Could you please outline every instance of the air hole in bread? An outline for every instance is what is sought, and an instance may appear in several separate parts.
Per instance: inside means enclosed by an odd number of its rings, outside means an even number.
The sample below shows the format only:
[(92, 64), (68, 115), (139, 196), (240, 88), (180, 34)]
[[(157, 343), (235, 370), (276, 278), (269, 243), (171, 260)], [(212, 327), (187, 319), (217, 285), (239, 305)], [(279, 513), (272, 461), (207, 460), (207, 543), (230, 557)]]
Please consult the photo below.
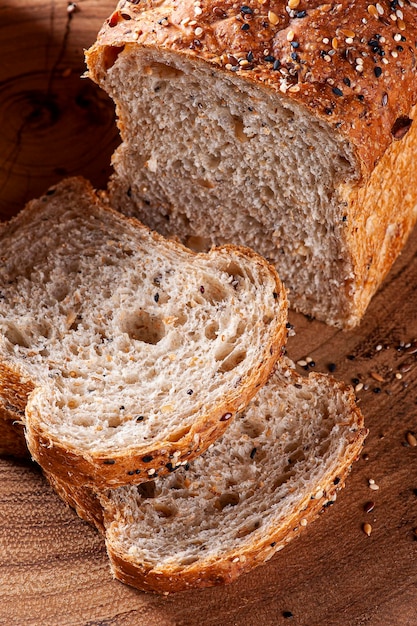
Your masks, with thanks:
[(153, 62), (144, 68), (145, 73), (156, 76), (160, 78), (168, 79), (177, 78), (183, 75), (184, 72), (181, 70), (172, 66), (163, 63), (157, 62)]
[(243, 433), (247, 435), (251, 438), (254, 439), (260, 436), (264, 430), (264, 425), (262, 420), (257, 421), (253, 420), (245, 420), (242, 424), (242, 429)]
[(30, 348), (30, 343), (27, 336), (25, 336), (21, 330), (14, 324), (9, 324), (8, 328), (4, 333), (5, 336), (11, 344), (25, 348)]
[(216, 502), (214, 506), (220, 510), (222, 510), (228, 506), (235, 506), (240, 502), (240, 497), (238, 493), (234, 492), (230, 492), (228, 493), (224, 493), (220, 495)]
[(103, 64), (106, 71), (112, 67), (115, 63), (120, 53), (124, 50), (124, 46), (106, 46), (103, 51)]
[(244, 124), (243, 119), (237, 116), (233, 117), (234, 126), (234, 130), (236, 138), (242, 143), (249, 141), (249, 137), (244, 133)]
[(192, 556), (192, 555), (189, 556), (184, 558), (180, 560), (179, 564), (182, 566), (186, 566), (191, 564), (194, 563), (199, 560), (199, 557), (196, 555)]
[(156, 345), (165, 335), (165, 327), (163, 321), (158, 317), (150, 314), (146, 311), (140, 310), (130, 313), (126, 312), (121, 315), (120, 324), (121, 331), (127, 334), (131, 339), (149, 344)]
[(295, 471), (292, 470), (284, 473), (275, 480), (273, 484), (272, 490), (275, 491), (280, 487), (287, 482), (295, 475)]
[(143, 499), (154, 498), (156, 495), (156, 488), (155, 481), (148, 481), (142, 483), (137, 486), (137, 490), (139, 494)]
[(222, 373), (228, 372), (232, 370), (245, 360), (247, 354), (245, 350), (236, 350), (229, 355), (223, 362), (218, 371)]
[(177, 510), (175, 507), (166, 505), (162, 504), (156, 504), (154, 508), (159, 517), (164, 518), (168, 518), (173, 517), (177, 514)]
[(207, 339), (214, 340), (217, 338), (217, 333), (219, 329), (219, 325), (215, 322), (211, 322), (213, 323), (208, 324), (205, 329), (205, 335)]
[(236, 539), (245, 537), (256, 530), (260, 528), (262, 522), (260, 519), (256, 519), (251, 523), (246, 525), (239, 529), (235, 536)]

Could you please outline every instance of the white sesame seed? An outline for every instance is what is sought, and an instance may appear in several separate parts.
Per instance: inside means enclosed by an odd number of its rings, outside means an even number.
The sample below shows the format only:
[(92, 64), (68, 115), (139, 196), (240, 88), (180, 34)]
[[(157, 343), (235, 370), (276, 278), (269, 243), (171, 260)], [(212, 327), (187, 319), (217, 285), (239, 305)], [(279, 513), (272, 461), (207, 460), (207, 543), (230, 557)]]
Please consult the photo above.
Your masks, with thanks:
[(363, 65), (357, 65), (355, 68), (356, 71), (360, 73), (364, 71), (364, 69)]
[(313, 362), (313, 361), (312, 357), (306, 357), (306, 360), (309, 365), (311, 362)]
[(379, 490), (379, 486), (376, 484), (372, 484), (369, 486), (371, 490), (375, 490), (373, 491)]
[(290, 42), (294, 40), (295, 34), (293, 30), (289, 30), (291, 31), (288, 31), (286, 39)]
[(298, 361), (297, 360), (297, 364), (301, 367), (303, 367), (307, 366), (307, 361), (302, 359)]
[(394, 50), (395, 51), (391, 51), (391, 56), (394, 58), (398, 58), (398, 52)]
[(361, 57), (357, 57), (359, 58), (356, 58), (356, 63), (359, 65), (363, 64), (364, 62), (362, 58)]
[(197, 27), (194, 32), (197, 37), (202, 35), (203, 31), (204, 30), (200, 27)]
[(401, 380), (402, 378), (402, 374), (398, 372), (395, 375), (396, 379)]
[(373, 484), (375, 484), (375, 480), (371, 478), (368, 480), (368, 481), (370, 485)]
[(376, 5), (377, 12), (378, 10), (379, 15), (383, 15), (384, 14), (384, 10), (382, 6), (378, 3)]
[(397, 21), (397, 16), (394, 14), (390, 14), (390, 16), (389, 16), (392, 21)]
[(148, 475), (151, 476), (156, 473), (156, 471), (153, 467), (152, 469), (148, 470)]
[(400, 33), (396, 33), (393, 38), (396, 42), (400, 42), (401, 40), (401, 35)]
[(189, 22), (189, 26), (194, 26), (198, 23), (197, 22), (196, 20), (192, 20)]
[(323, 59), (327, 62), (331, 62), (331, 56), (327, 54), (323, 56)]
[(300, 525), (304, 527), (307, 526), (308, 520), (306, 518), (302, 518), (300, 521)]
[(381, 351), (383, 347), (381, 344), (378, 344), (376, 347), (376, 351)]
[(329, 41), (330, 41), (326, 36), (325, 38), (323, 38), (322, 42), (327, 45), (328, 43), (329, 45)]
[(388, 59), (384, 57), (382, 60), (382, 63), (386, 65), (390, 64), (389, 63)]
[(352, 44), (354, 40), (352, 39), (354, 38), (348, 37), (350, 38), (346, 38), (345, 41), (346, 44)]
[(402, 20), (404, 19), (403, 13), (402, 10), (398, 9), (397, 8), (396, 13), (397, 17)]
[(197, 16), (201, 15), (203, 12), (200, 6), (195, 6), (194, 9), (194, 14)]
[(362, 390), (364, 386), (363, 383), (358, 383), (355, 387), (355, 392), (357, 393)]

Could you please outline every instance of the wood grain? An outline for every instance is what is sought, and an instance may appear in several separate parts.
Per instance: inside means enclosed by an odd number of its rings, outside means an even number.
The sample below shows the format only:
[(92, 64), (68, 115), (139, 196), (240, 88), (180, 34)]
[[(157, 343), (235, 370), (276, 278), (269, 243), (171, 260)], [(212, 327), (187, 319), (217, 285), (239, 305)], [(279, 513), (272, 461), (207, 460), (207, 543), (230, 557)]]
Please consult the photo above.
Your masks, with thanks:
[[(318, 371), (328, 371), (329, 363), (337, 366), (334, 375), (350, 383), (355, 378), (368, 387), (357, 392), (370, 432), (363, 456), (355, 466), (347, 486), (334, 505), (273, 560), (229, 586), (162, 597), (140, 593), (111, 579), (102, 538), (59, 500), (35, 466), (26, 461), (3, 458), (0, 463), (0, 625), (161, 626), (242, 626), (293, 624), (299, 626), (415, 626), (417, 622), (417, 542), (413, 529), (417, 527), (417, 447), (406, 446), (406, 432), (417, 431), (417, 355), (414, 342), (417, 338), (417, 233), (416, 231), (371, 305), (359, 330), (344, 333), (292, 313), (296, 334), (289, 342), (288, 353), (295, 360), (311, 355)], [(82, 49), (92, 42), (102, 20), (113, 9), (113, 1), (79, 0), (77, 13), (67, 13), (67, 2), (34, 0), (27, 2), (6, 0), (0, 8), (0, 45), (2, 51), (0, 117), (2, 128), (0, 139), (0, 217), (4, 219), (65, 174), (82, 173), (98, 185), (104, 185), (109, 172), (109, 159), (117, 140), (111, 103), (91, 85), (78, 77), (83, 71)], [(373, 512), (365, 513), (364, 506), (370, 499), (376, 503)], [(373, 526), (370, 538), (361, 528), (365, 521)], [(377, 492), (369, 490), (370, 477), (381, 487)]]

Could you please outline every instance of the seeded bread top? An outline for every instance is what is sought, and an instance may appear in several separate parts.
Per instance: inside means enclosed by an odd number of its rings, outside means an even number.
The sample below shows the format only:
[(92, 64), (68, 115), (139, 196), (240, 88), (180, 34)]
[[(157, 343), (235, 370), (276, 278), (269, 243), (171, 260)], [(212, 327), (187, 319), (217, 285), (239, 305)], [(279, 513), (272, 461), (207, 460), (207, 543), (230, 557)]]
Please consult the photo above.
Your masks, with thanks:
[(216, 71), (235, 73), (245, 80), (260, 84), (278, 96), (291, 99), (308, 108), (313, 115), (329, 124), (351, 144), (358, 161), (358, 175), (370, 173), (391, 142), (403, 138), (411, 125), (412, 108), (417, 102), (416, 58), (417, 24), (417, 3), (402, 0), (382, 1), (372, 5), (364, 0), (331, 0), (325, 3), (314, 0), (263, 1), (253, 0), (242, 6), (229, 0), (218, 4), (215, 0), (157, 0), (122, 0), (103, 27), (96, 42), (86, 55), (92, 77), (99, 82), (102, 75), (114, 63), (118, 53), (127, 45), (163, 48), (211, 63)]

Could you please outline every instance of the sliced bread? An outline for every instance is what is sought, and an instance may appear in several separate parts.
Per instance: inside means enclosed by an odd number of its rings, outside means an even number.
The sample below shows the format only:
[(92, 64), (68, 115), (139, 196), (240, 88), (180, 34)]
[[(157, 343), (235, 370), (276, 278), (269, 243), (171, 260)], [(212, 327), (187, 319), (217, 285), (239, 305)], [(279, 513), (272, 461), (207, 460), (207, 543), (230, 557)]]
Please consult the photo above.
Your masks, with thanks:
[(275, 263), (288, 290), (291, 305), (301, 311), (338, 326), (352, 327), (358, 324), (372, 296), (395, 259), (417, 219), (417, 169), (414, 163), (417, 146), (417, 90), (415, 50), (410, 42), (417, 41), (417, 12), (415, 3), (403, 3), (400, 22), (376, 11), (370, 16), (365, 0), (294, 3), (294, 8), (285, 0), (240, 3), (205, 0), (198, 2), (128, 2), (121, 0), (87, 55), (90, 77), (105, 89), (115, 101), (122, 141), (113, 158), (115, 173), (110, 186), (112, 205), (141, 219), (164, 234), (175, 235), (192, 247), (228, 242), (247, 244)]
[(141, 482), (170, 470), (200, 453), (222, 434), (237, 411), (243, 409), (270, 374), (286, 338), (286, 295), (274, 268), (253, 252), (230, 245), (199, 255), (148, 230), (136, 220), (129, 220), (102, 204), (87, 181), (69, 178), (29, 205), (0, 231), (1, 262), (0, 267), (0, 399), (4, 410), (25, 414), (26, 439), (32, 456), (48, 472), (75, 485), (114, 486)]
[[(258, 393), (246, 410), (236, 418), (221, 438), (190, 464), (182, 465), (168, 476), (132, 486), (98, 492), (65, 483), (50, 474), (48, 478), (61, 497), (104, 534), (113, 573), (121, 581), (143, 590), (164, 593), (231, 582), (241, 574), (266, 561), (279, 551), (326, 507), (335, 501), (337, 491), (342, 488), (352, 464), (359, 454), (366, 434), (361, 413), (357, 408), (352, 390), (331, 378), (316, 373), (304, 378), (297, 374), (285, 358), (268, 382)], [(0, 420), (0, 433), (5, 421)]]

